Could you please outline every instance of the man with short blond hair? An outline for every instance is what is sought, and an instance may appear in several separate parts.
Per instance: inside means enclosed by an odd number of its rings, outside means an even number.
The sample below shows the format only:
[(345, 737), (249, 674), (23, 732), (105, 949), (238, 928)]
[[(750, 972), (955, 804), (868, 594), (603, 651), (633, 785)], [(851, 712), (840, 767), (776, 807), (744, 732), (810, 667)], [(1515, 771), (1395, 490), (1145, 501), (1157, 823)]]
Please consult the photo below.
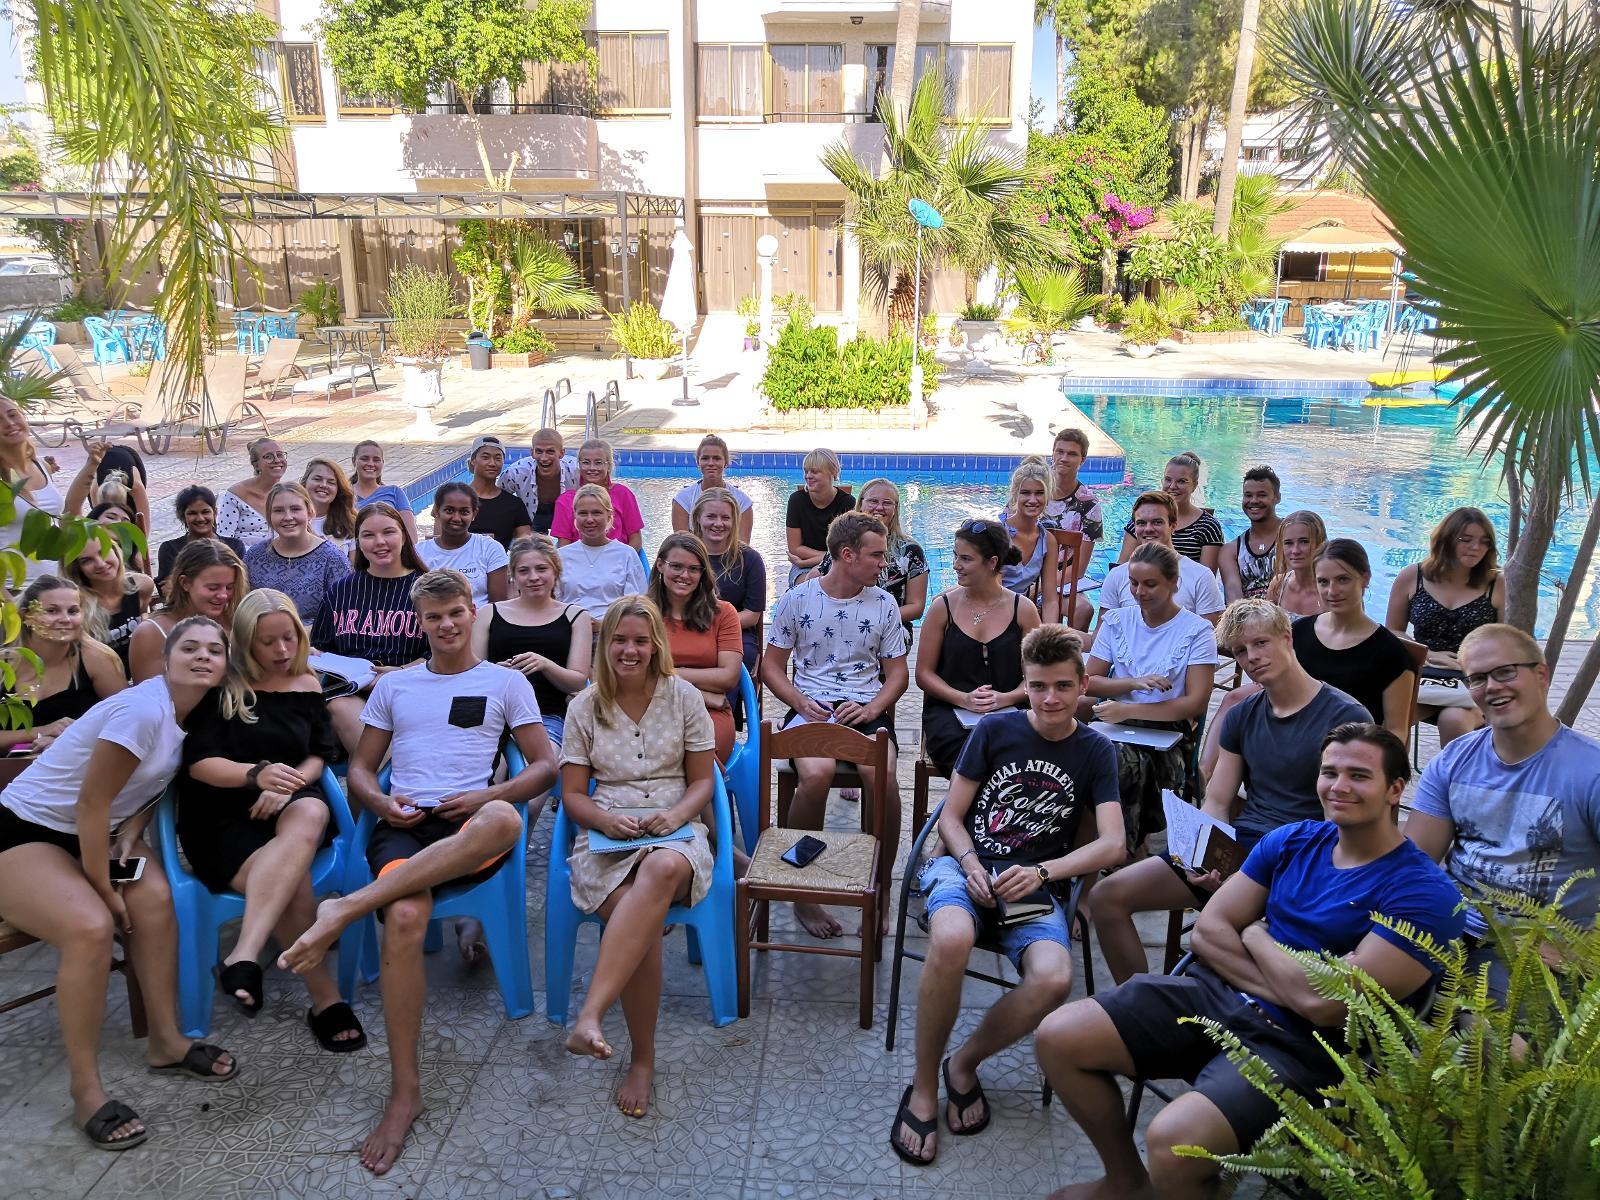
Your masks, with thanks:
[(530, 456), (507, 465), (498, 476), (496, 485), (523, 500), (531, 516), (533, 531), (548, 534), (553, 520), (556, 501), (562, 492), (575, 490), (579, 481), (578, 463), (574, 457), (565, 453), (562, 435), (555, 428), (545, 427), (535, 432), (532, 438)]

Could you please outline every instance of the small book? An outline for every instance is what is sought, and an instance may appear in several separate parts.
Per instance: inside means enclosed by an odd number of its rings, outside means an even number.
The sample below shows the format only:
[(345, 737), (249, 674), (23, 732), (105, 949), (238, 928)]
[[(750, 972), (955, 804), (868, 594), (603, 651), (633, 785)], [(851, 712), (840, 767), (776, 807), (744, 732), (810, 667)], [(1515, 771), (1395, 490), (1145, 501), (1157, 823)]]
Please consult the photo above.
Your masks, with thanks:
[(1224, 878), (1238, 870), (1245, 857), (1239, 845), (1236, 831), (1229, 823), (1218, 820), (1185, 801), (1170, 790), (1163, 790), (1162, 796), (1167, 825), (1168, 852), (1175, 862), (1197, 875), (1216, 871)]
[[(1042, 883), (1035, 890), (1016, 900), (1007, 901), (995, 894), (994, 924), (1002, 930), (1028, 922), (1051, 912), (1055, 906), (1054, 898)], [(988, 871), (992, 881), (1009, 868), (1018, 864), (1003, 860), (983, 860), (983, 864)]]
[[(588, 850), (598, 853), (613, 853), (628, 852), (672, 842), (693, 840), (694, 832), (691, 824), (686, 824), (665, 835), (653, 835), (627, 840), (614, 839), (595, 829), (588, 830)], [(645, 816), (656, 810), (614, 810), (637, 818)]]

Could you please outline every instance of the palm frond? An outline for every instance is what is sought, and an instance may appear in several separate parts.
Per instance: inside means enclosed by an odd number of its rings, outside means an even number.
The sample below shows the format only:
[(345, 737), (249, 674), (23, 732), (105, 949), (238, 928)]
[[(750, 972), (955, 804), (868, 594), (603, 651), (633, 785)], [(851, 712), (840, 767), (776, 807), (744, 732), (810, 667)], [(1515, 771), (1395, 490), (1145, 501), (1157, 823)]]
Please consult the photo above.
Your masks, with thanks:
[(539, 234), (523, 233), (512, 246), (513, 285), (522, 292), (527, 308), (543, 310), (557, 316), (583, 315), (599, 311), (600, 302), (596, 293), (585, 284), (581, 273), (566, 251)]

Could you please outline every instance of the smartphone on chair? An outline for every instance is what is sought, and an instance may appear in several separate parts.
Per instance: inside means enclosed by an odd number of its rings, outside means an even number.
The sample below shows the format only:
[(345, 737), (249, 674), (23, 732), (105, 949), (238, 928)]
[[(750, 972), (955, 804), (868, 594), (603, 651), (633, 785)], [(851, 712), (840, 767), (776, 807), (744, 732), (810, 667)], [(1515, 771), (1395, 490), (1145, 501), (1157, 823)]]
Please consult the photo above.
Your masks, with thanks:
[(801, 838), (788, 849), (781, 857), (783, 862), (797, 868), (804, 868), (817, 858), (828, 846), (824, 841), (808, 835)]

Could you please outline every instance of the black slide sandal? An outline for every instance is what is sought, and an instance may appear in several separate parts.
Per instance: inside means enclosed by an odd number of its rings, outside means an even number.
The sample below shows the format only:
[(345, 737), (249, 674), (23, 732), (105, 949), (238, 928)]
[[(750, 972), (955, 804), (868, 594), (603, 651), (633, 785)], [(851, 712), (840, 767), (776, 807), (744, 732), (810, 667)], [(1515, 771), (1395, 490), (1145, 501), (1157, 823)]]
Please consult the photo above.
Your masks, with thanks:
[(970, 1092), (959, 1092), (952, 1083), (949, 1072), (949, 1059), (945, 1058), (941, 1068), (945, 1086), (947, 1103), (953, 1106), (959, 1115), (964, 1117), (969, 1109), (981, 1102), (984, 1108), (984, 1116), (977, 1124), (962, 1128), (951, 1128), (950, 1132), (957, 1136), (971, 1136), (983, 1132), (989, 1125), (992, 1111), (980, 1082), (976, 1083)]
[(196, 1041), (192, 1043), (182, 1059), (175, 1062), (158, 1065), (150, 1065), (149, 1070), (155, 1073), (168, 1074), (183, 1074), (208, 1082), (223, 1082), (233, 1078), (238, 1074), (239, 1062), (237, 1058), (233, 1059), (229, 1069), (223, 1073), (217, 1073), (214, 1068), (228, 1051), (208, 1043)]
[(95, 1148), (107, 1151), (118, 1152), (133, 1148), (145, 1142), (149, 1135), (148, 1127), (140, 1132), (121, 1138), (113, 1138), (109, 1135), (116, 1129), (130, 1121), (141, 1120), (136, 1112), (120, 1101), (108, 1100), (82, 1126), (82, 1132)]
[(916, 1117), (909, 1109), (909, 1102), (913, 1090), (912, 1086), (906, 1086), (889, 1139), (892, 1150), (905, 1162), (911, 1165), (922, 1166), (930, 1165), (935, 1161), (937, 1149), (926, 1158), (917, 1157), (904, 1147), (897, 1136), (903, 1128), (924, 1139), (938, 1131), (937, 1113), (932, 1119), (924, 1120)]
[[(320, 1013), (308, 1008), (306, 1017), (308, 1026), (324, 1050), (333, 1053), (348, 1053), (364, 1048), (369, 1041), (359, 1020), (350, 1006), (342, 1000), (329, 1005)], [(359, 1035), (354, 1038), (339, 1039), (338, 1034), (355, 1031)]]
[[(225, 997), (247, 1016), (253, 1018), (259, 1015), (264, 1006), (264, 977), (262, 967), (254, 960), (244, 960), (231, 964), (218, 963), (213, 969), (219, 988)], [(241, 990), (246, 991), (251, 997), (251, 1003), (240, 1000), (235, 993)]]

